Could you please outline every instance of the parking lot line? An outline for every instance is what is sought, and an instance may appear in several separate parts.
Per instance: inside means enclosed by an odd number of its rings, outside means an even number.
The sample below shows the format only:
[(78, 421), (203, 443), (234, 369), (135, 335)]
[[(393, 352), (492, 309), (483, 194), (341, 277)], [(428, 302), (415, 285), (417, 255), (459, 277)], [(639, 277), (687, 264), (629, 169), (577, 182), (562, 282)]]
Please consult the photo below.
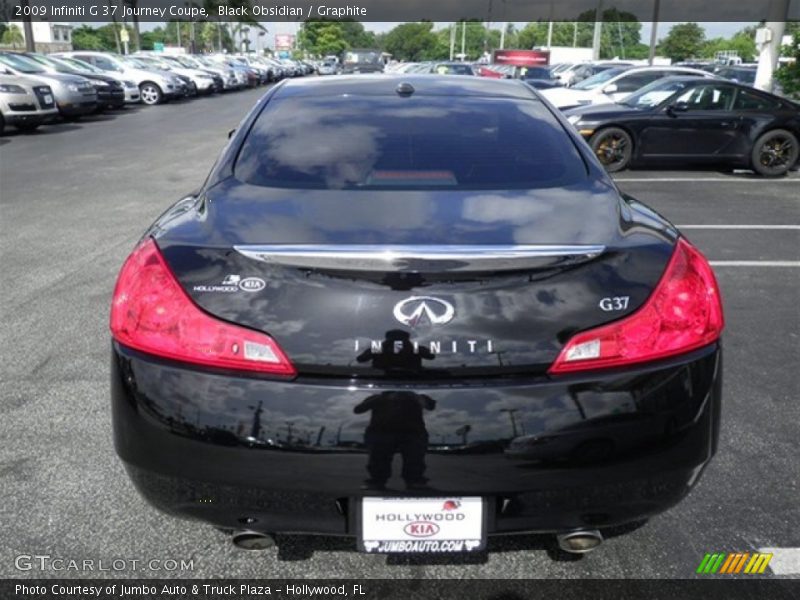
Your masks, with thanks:
[(792, 548), (767, 547), (758, 549), (760, 553), (773, 555), (769, 563), (769, 567), (776, 575), (795, 575), (800, 574), (800, 548)]
[(800, 261), (743, 261), (727, 260), (715, 261), (711, 260), (710, 264), (715, 267), (774, 267), (793, 268), (800, 267)]
[(739, 225), (727, 224), (709, 225), (692, 224), (688, 225), (677, 225), (678, 229), (711, 230), (795, 230), (800, 230), (800, 225), (755, 225), (745, 224)]

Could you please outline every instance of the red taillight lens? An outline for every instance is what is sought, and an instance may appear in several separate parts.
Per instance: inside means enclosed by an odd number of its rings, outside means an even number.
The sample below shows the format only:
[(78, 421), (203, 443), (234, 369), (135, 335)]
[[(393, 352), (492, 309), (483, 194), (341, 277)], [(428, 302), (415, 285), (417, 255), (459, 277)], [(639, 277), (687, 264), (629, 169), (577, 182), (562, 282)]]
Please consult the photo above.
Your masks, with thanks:
[(154, 240), (148, 238), (135, 249), (123, 265), (113, 295), (110, 322), (110, 329), (115, 340), (128, 347), (158, 356), (184, 362), (237, 370), (252, 371), (291, 378), (297, 374), (294, 367), (273, 339), (265, 334), (221, 321), (202, 311), (185, 293), (166, 264)]
[(711, 267), (703, 255), (687, 241), (680, 237), (668, 265), (655, 290), (642, 307), (633, 314), (616, 322), (576, 334), (565, 346), (549, 370), (551, 374), (615, 367), (659, 359), (683, 353), (710, 344), (719, 338), (724, 325), (724, 320), (719, 289)]

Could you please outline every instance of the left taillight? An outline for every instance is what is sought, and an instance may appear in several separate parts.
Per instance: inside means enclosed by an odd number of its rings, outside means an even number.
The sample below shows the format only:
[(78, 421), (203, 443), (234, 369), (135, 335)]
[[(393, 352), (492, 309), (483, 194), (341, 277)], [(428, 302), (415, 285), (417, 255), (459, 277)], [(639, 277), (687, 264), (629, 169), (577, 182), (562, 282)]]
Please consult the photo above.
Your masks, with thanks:
[(113, 295), (110, 320), (110, 327), (113, 338), (122, 345), (156, 356), (183, 362), (220, 368), (255, 372), (289, 378), (297, 375), (294, 367), (275, 341), (268, 335), (216, 319), (199, 308), (183, 290), (166, 263), (153, 239), (148, 238), (135, 248), (121, 269)]
[(719, 289), (711, 267), (703, 255), (685, 239), (679, 238), (665, 271), (652, 294), (641, 308), (634, 313), (618, 321), (576, 334), (569, 340), (548, 372), (554, 374), (619, 367), (667, 358), (709, 345), (719, 339), (724, 326), (723, 313)]

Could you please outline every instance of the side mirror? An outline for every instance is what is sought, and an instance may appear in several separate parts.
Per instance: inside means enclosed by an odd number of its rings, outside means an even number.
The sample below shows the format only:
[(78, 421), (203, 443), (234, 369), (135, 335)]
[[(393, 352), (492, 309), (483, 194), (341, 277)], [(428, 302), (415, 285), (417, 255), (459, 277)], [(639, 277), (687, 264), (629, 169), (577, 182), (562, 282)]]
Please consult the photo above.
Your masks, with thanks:
[(603, 93), (608, 94), (614, 93), (618, 91), (618, 87), (616, 83), (612, 83), (603, 88)]
[(678, 102), (668, 106), (666, 111), (671, 114), (676, 113), (689, 111), (689, 107), (688, 103), (684, 102)]
[(232, 138), (236, 131), (235, 127), (234, 129), (229, 130), (227, 137), (228, 137), (228, 139)]

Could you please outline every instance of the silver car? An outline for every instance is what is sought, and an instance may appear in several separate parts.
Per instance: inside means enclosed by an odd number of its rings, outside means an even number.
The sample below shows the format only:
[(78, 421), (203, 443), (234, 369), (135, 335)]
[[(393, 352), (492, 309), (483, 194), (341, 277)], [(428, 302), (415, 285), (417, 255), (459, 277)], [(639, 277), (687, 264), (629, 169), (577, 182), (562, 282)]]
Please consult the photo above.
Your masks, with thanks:
[(135, 82), (140, 91), (141, 102), (148, 105), (155, 105), (172, 98), (183, 97), (185, 86), (177, 75), (170, 72), (144, 68), (133, 59), (112, 53), (88, 51), (74, 51), (54, 54), (59, 57), (64, 56), (77, 58), (110, 73), (116, 73)]
[(97, 94), (95, 88), (88, 79), (79, 76), (59, 73), (49, 73), (34, 61), (28, 58), (13, 52), (0, 52), (0, 69), (4, 70), (6, 74), (29, 77), (51, 88), (59, 113), (65, 118), (73, 120), (77, 119), (81, 116), (95, 111), (97, 104)]
[(204, 95), (213, 93), (214, 89), (214, 78), (207, 72), (197, 69), (184, 67), (180, 64), (172, 61), (165, 61), (162, 57), (145, 52), (139, 53), (137, 52), (134, 57), (154, 68), (175, 73), (188, 78), (191, 82), (192, 88), (192, 93), (196, 95)]
[(91, 77), (91, 75), (104, 75), (114, 78), (122, 84), (125, 94), (125, 103), (140, 103), (140, 94), (138, 86), (135, 82), (117, 73), (102, 70), (95, 66), (76, 58), (63, 56), (57, 58), (79, 72), (86, 73), (87, 77)]
[(53, 119), (58, 115), (58, 110), (55, 104), (55, 99), (51, 88), (37, 80), (30, 78), (0, 74), (0, 135), (6, 126), (12, 126), (24, 131), (34, 130), (41, 124)]

